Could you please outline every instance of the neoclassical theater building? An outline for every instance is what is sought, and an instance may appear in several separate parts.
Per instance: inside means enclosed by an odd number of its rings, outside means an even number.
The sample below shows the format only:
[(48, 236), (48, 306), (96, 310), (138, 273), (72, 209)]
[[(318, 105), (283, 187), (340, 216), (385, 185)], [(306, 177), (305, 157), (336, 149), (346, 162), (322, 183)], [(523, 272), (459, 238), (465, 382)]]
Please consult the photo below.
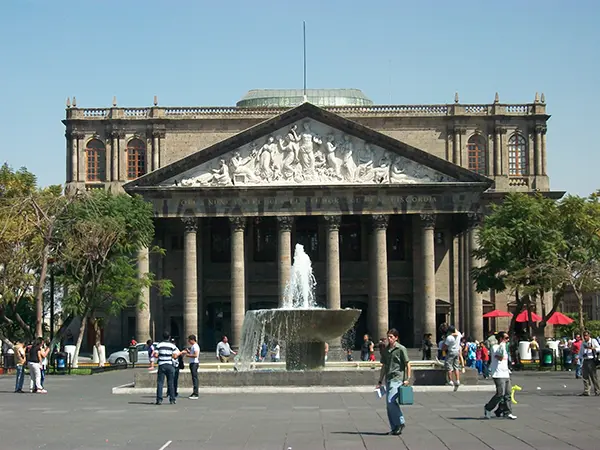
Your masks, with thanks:
[(550, 195), (546, 149), (546, 106), (543, 94), (527, 104), (504, 104), (497, 95), (490, 104), (461, 104), (457, 94), (453, 103), (426, 105), (376, 105), (357, 89), (321, 90), (261, 90), (251, 91), (233, 107), (166, 107), (157, 105), (135, 108), (114, 106), (106, 108), (80, 108), (74, 99), (66, 105), (67, 189), (108, 189), (140, 195), (154, 206), (156, 230), (155, 243), (167, 250), (164, 256), (140, 252), (140, 271), (150, 271), (175, 283), (171, 297), (162, 297), (152, 289), (143, 293), (142, 306), (107, 319), (104, 335), (107, 346), (121, 345), (132, 336), (144, 341), (167, 330), (180, 339), (191, 333), (199, 335), (202, 348), (211, 349), (224, 333), (237, 345), (246, 310), (277, 307), (289, 278), (295, 244), (301, 243), (313, 261), (319, 303), (330, 308), (356, 307), (363, 311), (356, 328), (358, 337), (367, 332), (377, 339), (390, 327), (397, 328), (405, 345), (419, 345), (424, 333), (434, 333), (441, 322), (454, 323), (477, 339), (494, 326), (481, 318), (485, 310), (511, 308), (507, 294), (475, 292), (469, 269), (479, 263), (470, 256), (477, 237), (474, 231), (490, 203), (501, 200), (507, 191), (545, 191)]

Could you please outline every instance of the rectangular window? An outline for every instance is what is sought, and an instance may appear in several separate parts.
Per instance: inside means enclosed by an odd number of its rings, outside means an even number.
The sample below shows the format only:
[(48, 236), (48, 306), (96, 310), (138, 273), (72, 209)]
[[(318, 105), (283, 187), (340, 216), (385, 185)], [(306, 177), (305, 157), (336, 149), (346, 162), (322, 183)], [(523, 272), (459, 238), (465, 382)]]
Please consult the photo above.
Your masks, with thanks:
[(254, 224), (254, 262), (275, 262), (277, 257), (277, 226), (275, 217), (256, 217)]
[(361, 261), (361, 223), (360, 216), (342, 216), (339, 234), (340, 234), (340, 259), (343, 261)]
[(231, 261), (231, 232), (229, 220), (226, 218), (212, 218), (210, 221), (210, 244), (211, 262), (224, 263)]

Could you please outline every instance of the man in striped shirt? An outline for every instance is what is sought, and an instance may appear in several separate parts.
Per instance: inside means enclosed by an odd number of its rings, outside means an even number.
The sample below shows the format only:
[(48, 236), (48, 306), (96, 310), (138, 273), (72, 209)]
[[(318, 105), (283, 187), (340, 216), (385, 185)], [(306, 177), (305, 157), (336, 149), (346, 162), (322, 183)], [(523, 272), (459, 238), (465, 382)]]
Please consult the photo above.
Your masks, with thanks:
[(172, 405), (176, 403), (174, 384), (175, 369), (174, 362), (178, 357), (180, 353), (179, 349), (174, 344), (170, 342), (170, 333), (166, 331), (163, 334), (163, 341), (158, 344), (155, 349), (154, 356), (157, 360), (158, 365), (157, 382), (156, 405), (162, 404), (163, 398), (163, 389), (165, 376), (167, 380), (167, 394)]

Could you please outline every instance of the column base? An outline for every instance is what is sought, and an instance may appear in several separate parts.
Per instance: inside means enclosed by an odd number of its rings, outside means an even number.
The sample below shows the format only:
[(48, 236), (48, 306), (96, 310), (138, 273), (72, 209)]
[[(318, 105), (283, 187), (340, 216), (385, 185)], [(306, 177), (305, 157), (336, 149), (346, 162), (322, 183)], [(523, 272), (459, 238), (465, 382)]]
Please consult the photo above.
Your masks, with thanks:
[(295, 342), (287, 344), (286, 359), (286, 370), (322, 370), (324, 366), (325, 347), (323, 342)]

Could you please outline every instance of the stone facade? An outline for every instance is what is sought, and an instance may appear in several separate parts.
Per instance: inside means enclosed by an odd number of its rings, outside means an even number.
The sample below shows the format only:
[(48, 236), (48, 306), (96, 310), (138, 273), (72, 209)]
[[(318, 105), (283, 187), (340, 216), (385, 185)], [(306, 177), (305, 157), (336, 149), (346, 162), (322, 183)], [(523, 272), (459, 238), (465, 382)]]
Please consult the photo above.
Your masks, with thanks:
[[(476, 243), (474, 226), (485, 205), (510, 190), (549, 190), (546, 161), (546, 104), (536, 95), (534, 103), (513, 105), (496, 102), (482, 105), (448, 104), (317, 108), (307, 103), (296, 108), (176, 108), (155, 106), (147, 108), (79, 108), (74, 104), (67, 108), (66, 126), (67, 156), (67, 185), (69, 189), (111, 189), (140, 193), (156, 206), (156, 243), (167, 249), (166, 257), (140, 255), (140, 266), (174, 281), (175, 288), (171, 298), (159, 298), (154, 290), (145, 294), (148, 311), (126, 311), (105, 330), (106, 341), (121, 342), (136, 333), (144, 340), (166, 328), (181, 337), (193, 332), (199, 333), (204, 348), (213, 346), (222, 333), (233, 333), (235, 344), (245, 309), (277, 306), (287, 280), (294, 242), (310, 245), (318, 284), (317, 297), (322, 304), (334, 307), (354, 306), (366, 310), (359, 322), (358, 333), (368, 331), (378, 338), (390, 325), (399, 328), (404, 342), (418, 345), (424, 332), (434, 332), (441, 321), (450, 321), (480, 339), (484, 324), (476, 319), (486, 308), (507, 308), (506, 295), (477, 294), (472, 288), (468, 269), (479, 262), (470, 259), (470, 250)], [(340, 137), (331, 144), (341, 149), (346, 134), (353, 143), (355, 165), (360, 165), (359, 151), (368, 143), (379, 157), (386, 151), (401, 167), (418, 167), (444, 176), (407, 183), (391, 182), (385, 185), (356, 178), (300, 183), (293, 177), (287, 184), (273, 179), (243, 185), (231, 179), (231, 183), (186, 183), (190, 179), (219, 168), (218, 159), (229, 161), (237, 150), (243, 159), (277, 133), (308, 121), (325, 125)], [(335, 163), (323, 166), (335, 173)]]

